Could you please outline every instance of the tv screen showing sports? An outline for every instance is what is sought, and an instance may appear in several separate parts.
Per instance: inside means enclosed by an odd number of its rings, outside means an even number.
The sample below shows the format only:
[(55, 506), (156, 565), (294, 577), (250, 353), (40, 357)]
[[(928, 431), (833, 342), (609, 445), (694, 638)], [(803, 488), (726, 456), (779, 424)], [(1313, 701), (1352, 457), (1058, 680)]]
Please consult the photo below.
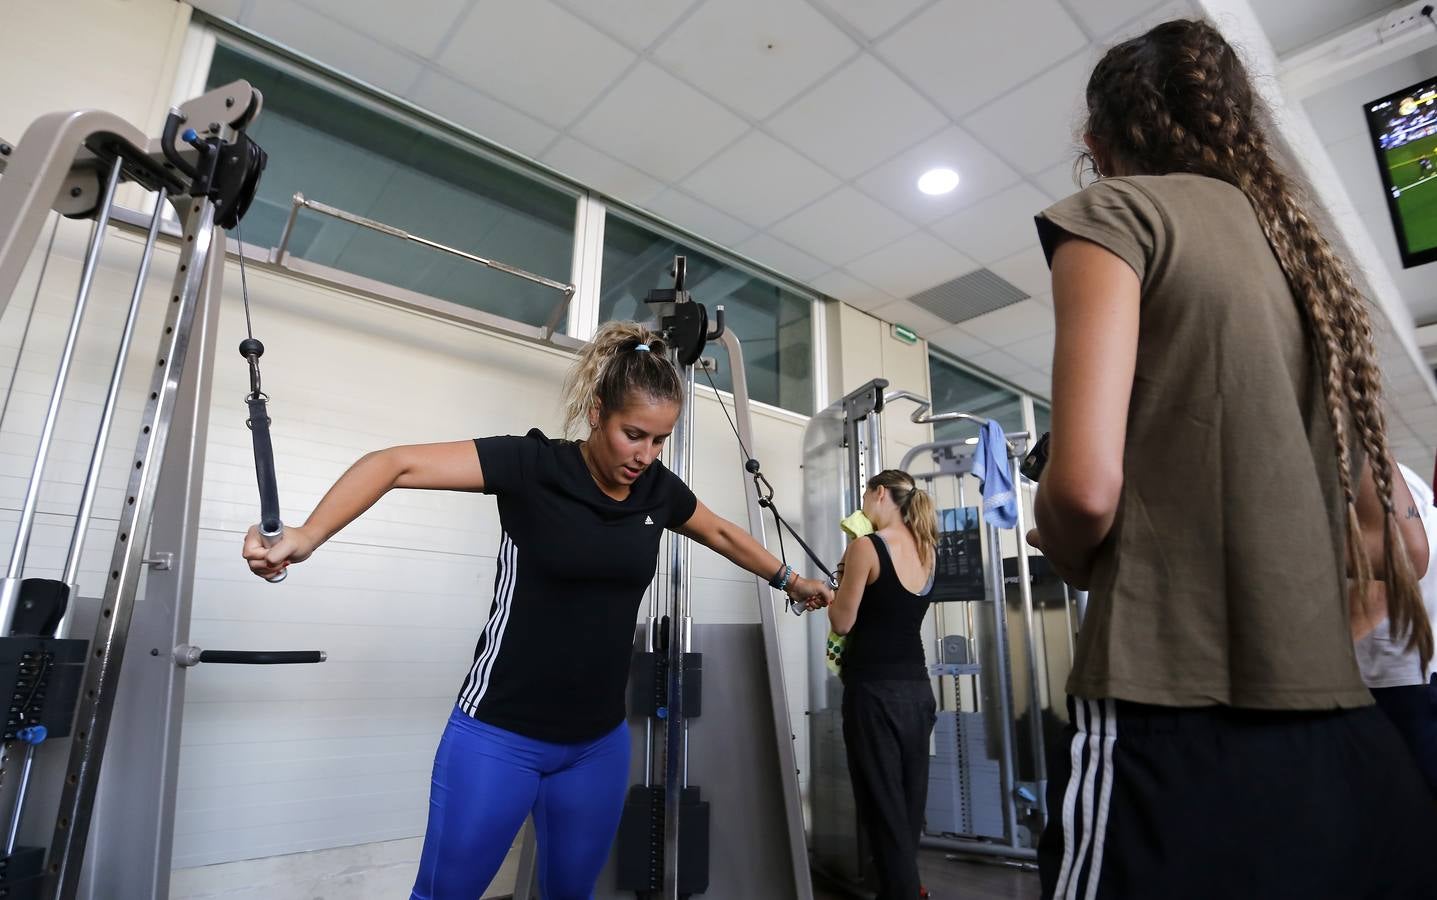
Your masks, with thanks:
[(1366, 115), (1388, 196), (1388, 203), (1404, 268), (1437, 261), (1437, 75), (1407, 88), (1365, 105)]

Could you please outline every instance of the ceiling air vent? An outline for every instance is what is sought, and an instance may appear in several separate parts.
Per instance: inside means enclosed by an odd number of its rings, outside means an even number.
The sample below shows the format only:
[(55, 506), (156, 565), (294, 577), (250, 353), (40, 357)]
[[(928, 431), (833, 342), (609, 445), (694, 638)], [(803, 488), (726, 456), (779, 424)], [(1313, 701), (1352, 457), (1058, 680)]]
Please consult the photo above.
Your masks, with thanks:
[(909, 298), (910, 302), (950, 323), (957, 324), (1028, 299), (1029, 295), (988, 269), (983, 268), (927, 289)]

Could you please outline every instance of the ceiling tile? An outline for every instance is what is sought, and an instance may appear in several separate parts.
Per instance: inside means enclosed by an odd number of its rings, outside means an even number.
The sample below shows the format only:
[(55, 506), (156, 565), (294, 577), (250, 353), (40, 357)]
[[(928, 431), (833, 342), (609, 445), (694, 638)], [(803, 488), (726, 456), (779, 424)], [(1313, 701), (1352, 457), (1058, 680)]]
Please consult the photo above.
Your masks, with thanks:
[(776, 236), (836, 266), (842, 266), (892, 241), (913, 230), (911, 225), (873, 200), (849, 187), (843, 187), (808, 207), (783, 220), (769, 230)]
[(922, 337), (941, 332), (951, 327), (951, 323), (905, 300), (899, 300), (872, 310), (871, 314), (886, 322), (900, 324), (913, 329)]
[(804, 0), (724, 0), (702, 6), (656, 46), (650, 56), (680, 77), (747, 116), (761, 120), (840, 65), (858, 50), (856, 43)]
[(1017, 169), (1026, 173), (1039, 172), (1074, 157), (1080, 145), (1078, 136), (1084, 111), (1083, 86), (1093, 65), (1092, 53), (1084, 51), (1070, 57), (1015, 91), (969, 116), (962, 124)]
[(1096, 39), (1113, 32), (1125, 24), (1141, 16), (1157, 5), (1156, 0), (1067, 0), (1066, 7), (1090, 36)]
[[(951, 126), (862, 176), (857, 182), (858, 186), (871, 196), (919, 224), (931, 222), (1017, 182), (1022, 177), (998, 157), (961, 129)], [(915, 187), (918, 177), (928, 170), (939, 167), (951, 168), (960, 174), (960, 184), (952, 192), (939, 196), (925, 195)]]
[(239, 22), (241, 13), (246, 4), (244, 0), (193, 0), (192, 5), (197, 9), (214, 16), (226, 19), (232, 22)]
[(1043, 190), (1054, 201), (1059, 201), (1075, 193), (1080, 189), (1074, 178), (1076, 151), (1074, 151), (1073, 158), (1066, 159), (1042, 171), (1030, 176), (1030, 180)]
[(897, 297), (905, 298), (979, 268), (978, 263), (921, 230), (909, 235), (847, 265), (846, 269), (855, 275)]
[(532, 157), (549, 145), (558, 134), (556, 130), (514, 109), (440, 73), (430, 70), (421, 76), (418, 84), (408, 97), (412, 102), (436, 115), (491, 141)]
[(1032, 394), (1045, 399), (1050, 397), (1052, 381), (1050, 374), (1032, 370), (1013, 372), (1005, 377), (1016, 385)]
[(993, 264), (989, 268), (995, 273), (1031, 296), (1036, 297), (1051, 292), (1051, 279), (1046, 259), (1040, 247), (1035, 243), (1028, 248)]
[[(1087, 38), (1057, 0), (1029, 0), (1023, 3), (1003, 2), (974, 3), (969, 0), (941, 0), (876, 44), (877, 53), (909, 78), (954, 117), (960, 117), (1021, 84), (1059, 60), (1076, 52), (1087, 43)], [(1028, 112), (1020, 108), (1014, 114), (1023, 115)]]
[(605, 0), (601, 5), (583, 0), (556, 0), (566, 9), (635, 50), (646, 49), (667, 30), (690, 8), (702, 0)]
[(421, 64), (409, 57), (326, 17), (286, 0), (253, 0), (253, 5), (243, 17), (243, 24), (270, 39), (306, 54), (351, 77), (379, 88), (401, 95), (409, 89), (422, 70)]
[(1031, 244), (1037, 236), (1034, 215), (1050, 205), (1050, 199), (1027, 181), (1017, 185), (991, 197), (982, 200), (932, 225), (931, 230), (949, 244), (986, 265), (1007, 257)]
[(965, 361), (972, 365), (1001, 378), (1010, 378), (1015, 375), (1034, 372), (1031, 368), (1002, 349), (996, 349), (984, 353), (972, 356)]
[(832, 266), (766, 233), (761, 232), (734, 246), (735, 251), (794, 280), (806, 281), (832, 269)]
[(665, 189), (662, 183), (596, 149), (572, 138), (564, 137), (542, 155), (542, 161), (562, 173), (600, 192), (636, 205), (643, 205)]
[[(1134, 18), (1122, 23), (1112, 30), (1100, 35), (1100, 44), (1111, 45), (1142, 34), (1161, 23), (1182, 18), (1202, 17), (1203, 13), (1196, 2), (1190, 3), (1185, 0), (1174, 0), (1156, 7)], [(1293, 11), (1303, 11), (1306, 7), (1298, 6)]]
[(960, 326), (950, 326), (927, 337), (930, 343), (966, 361), (977, 355), (989, 352), (993, 347), (965, 330)]
[(1277, 52), (1283, 54), (1301, 47), (1330, 33), (1360, 22), (1393, 6), (1392, 0), (1313, 0), (1294, 6), (1284, 0), (1253, 0), (1251, 6)]
[(741, 119), (681, 81), (648, 62), (641, 62), (570, 130), (577, 137), (654, 176), (672, 182), (681, 179), (724, 146), (736, 139), (747, 127)]
[(1006, 347), (1053, 331), (1054, 323), (1052, 311), (1030, 299), (982, 315), (960, 324), (965, 330), (995, 347)]
[(810, 286), (826, 295), (866, 311), (891, 302), (896, 298), (863, 281), (840, 269), (834, 269), (807, 282)]
[(427, 58), (436, 52), (446, 36), (454, 30), (462, 13), (471, 7), (469, 0), (425, 0), (422, 15), (416, 15), (414, 8), (406, 4), (384, 3), (357, 3), (352, 0), (305, 0), (304, 5), (377, 40), (415, 53)]
[(675, 225), (688, 230), (701, 237), (725, 247), (732, 247), (754, 233), (754, 228), (672, 187), (646, 203), (646, 209)]
[(1019, 341), (1004, 347), (1009, 353), (1039, 372), (1047, 373), (1051, 372), (1055, 333), (1050, 331)]
[(838, 186), (838, 180), (822, 168), (773, 138), (754, 129), (684, 180), (683, 187), (696, 196), (724, 209), (729, 213), (760, 228), (766, 227)]
[[(460, 80), (553, 125), (565, 127), (600, 95), (634, 61), (634, 53), (548, 0), (488, 0), (467, 19), (436, 62)], [(542, 36), (542, 51), (536, 53), (536, 41)]]
[(942, 113), (871, 56), (865, 53), (774, 116), (768, 123), (770, 132), (843, 177), (852, 179), (917, 142), (935, 133), (946, 123)]
[(867, 38), (876, 39), (931, 0), (823, 0), (824, 4), (861, 32)]

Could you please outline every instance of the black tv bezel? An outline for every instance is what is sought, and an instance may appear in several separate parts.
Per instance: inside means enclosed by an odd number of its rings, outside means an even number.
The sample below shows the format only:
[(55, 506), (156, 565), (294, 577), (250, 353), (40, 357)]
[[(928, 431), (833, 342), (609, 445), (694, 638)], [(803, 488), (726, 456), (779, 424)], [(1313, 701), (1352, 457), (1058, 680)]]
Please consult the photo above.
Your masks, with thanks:
[(1391, 195), (1394, 187), (1384, 156), (1385, 152), (1379, 145), (1380, 134), (1372, 118), (1371, 108), (1384, 103), (1393, 102), (1410, 95), (1419, 88), (1437, 89), (1437, 72), (1432, 75), (1382, 97), (1371, 100), (1363, 104), (1363, 117), (1366, 122), (1370, 138), (1370, 146), (1382, 180), (1389, 217), (1393, 226), (1403, 267), (1407, 269), (1437, 261), (1437, 245), (1417, 252), (1411, 252), (1400, 212), (1397, 205), (1397, 199)]

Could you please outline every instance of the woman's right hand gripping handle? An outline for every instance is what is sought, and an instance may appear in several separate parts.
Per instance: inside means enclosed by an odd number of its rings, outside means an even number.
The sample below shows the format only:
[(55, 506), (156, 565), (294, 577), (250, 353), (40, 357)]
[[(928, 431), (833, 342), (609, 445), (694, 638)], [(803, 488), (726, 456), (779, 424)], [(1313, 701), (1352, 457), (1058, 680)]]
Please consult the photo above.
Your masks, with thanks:
[(277, 540), (270, 546), (260, 532), (260, 525), (250, 526), (244, 541), (242, 554), (254, 574), (267, 580), (278, 581), (289, 565), (303, 561), (311, 555), (319, 544), (302, 526), (286, 526)]

